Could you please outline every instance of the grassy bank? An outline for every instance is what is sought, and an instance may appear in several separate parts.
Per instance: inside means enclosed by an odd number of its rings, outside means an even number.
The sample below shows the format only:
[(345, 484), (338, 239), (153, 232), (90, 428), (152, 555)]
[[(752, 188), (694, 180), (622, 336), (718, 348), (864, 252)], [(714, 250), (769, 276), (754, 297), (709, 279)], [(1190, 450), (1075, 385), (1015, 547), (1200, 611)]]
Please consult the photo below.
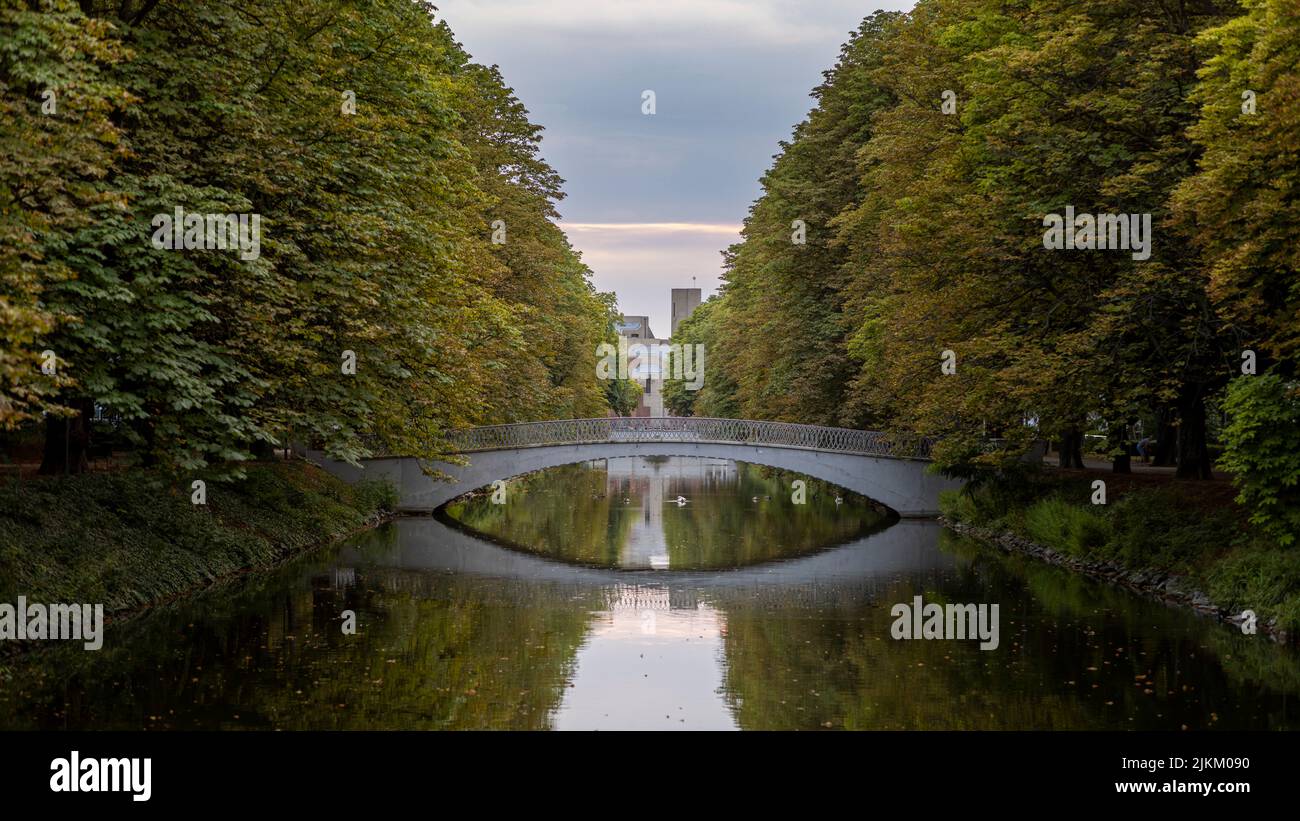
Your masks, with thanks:
[[(946, 494), (940, 504), (946, 519), (995, 532), (1007, 532), (1076, 559), (1110, 563), (1130, 570), (1178, 575), (1207, 595), (1217, 607), (1236, 613), (1251, 608), (1264, 623), (1276, 620), (1276, 625), (1294, 637), (1300, 625), (1300, 550), (1282, 548), (1246, 523), (1246, 514), (1231, 501), (1231, 494), (1197, 482), (1142, 483), (1111, 475), (1059, 477), (1039, 475), (1002, 483), (981, 485), (973, 491)], [(1091, 504), (1093, 479), (1104, 478), (1108, 488), (1108, 504)]]
[(335, 540), (392, 511), (396, 498), (391, 486), (375, 482), (349, 486), (315, 466), (294, 462), (250, 465), (245, 479), (227, 482), (207, 481), (206, 505), (193, 505), (188, 482), (182, 489), (147, 471), (90, 474), (8, 483), (0, 487), (0, 601), (14, 602), (19, 594), (38, 602), (102, 603), (108, 613), (121, 612), (176, 597), (243, 570), (269, 566), (297, 552)]

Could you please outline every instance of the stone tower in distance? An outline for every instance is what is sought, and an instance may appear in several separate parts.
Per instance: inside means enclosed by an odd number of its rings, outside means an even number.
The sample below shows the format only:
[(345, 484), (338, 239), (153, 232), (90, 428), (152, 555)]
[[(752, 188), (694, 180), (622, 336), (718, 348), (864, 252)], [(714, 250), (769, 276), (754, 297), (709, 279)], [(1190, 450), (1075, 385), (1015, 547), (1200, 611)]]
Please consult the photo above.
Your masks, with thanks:
[(700, 305), (702, 292), (700, 288), (673, 288), (671, 292), (671, 335), (675, 336), (680, 323), (692, 314), (696, 307)]

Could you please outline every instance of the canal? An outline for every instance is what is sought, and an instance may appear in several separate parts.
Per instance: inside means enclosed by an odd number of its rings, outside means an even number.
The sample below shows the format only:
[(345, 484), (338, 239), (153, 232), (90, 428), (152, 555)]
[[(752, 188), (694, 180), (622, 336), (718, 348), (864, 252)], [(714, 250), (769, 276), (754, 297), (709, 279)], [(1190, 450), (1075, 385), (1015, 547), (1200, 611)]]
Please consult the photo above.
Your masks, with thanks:
[[(1300, 663), (1295, 653), (1192, 614), (1045, 565), (974, 544), (931, 521), (898, 520), (863, 498), (814, 480), (728, 460), (663, 457), (610, 459), (552, 469), (462, 498), (434, 517), (402, 519), (343, 544), (110, 627), (98, 653), (67, 646), (41, 648), (12, 663), (0, 694), (0, 727), (40, 729), (1086, 729), (1283, 729), (1300, 727)], [(998, 604), (1000, 637), (995, 650), (970, 639), (895, 640), (893, 608), (917, 597), (939, 604)]]

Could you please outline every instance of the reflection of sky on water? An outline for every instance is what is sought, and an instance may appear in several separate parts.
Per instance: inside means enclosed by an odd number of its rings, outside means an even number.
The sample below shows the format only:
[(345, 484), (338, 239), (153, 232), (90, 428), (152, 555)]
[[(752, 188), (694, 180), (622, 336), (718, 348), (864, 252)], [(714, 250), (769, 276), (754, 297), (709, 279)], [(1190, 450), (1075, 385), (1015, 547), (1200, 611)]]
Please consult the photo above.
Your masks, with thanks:
[(577, 654), (570, 684), (554, 717), (555, 729), (736, 729), (735, 719), (722, 695), (723, 680), (721, 667), (723, 619), (715, 609), (703, 603), (692, 608), (670, 609), (668, 589), (628, 587), (626, 600), (614, 600), (612, 609), (594, 614), (587, 637)]

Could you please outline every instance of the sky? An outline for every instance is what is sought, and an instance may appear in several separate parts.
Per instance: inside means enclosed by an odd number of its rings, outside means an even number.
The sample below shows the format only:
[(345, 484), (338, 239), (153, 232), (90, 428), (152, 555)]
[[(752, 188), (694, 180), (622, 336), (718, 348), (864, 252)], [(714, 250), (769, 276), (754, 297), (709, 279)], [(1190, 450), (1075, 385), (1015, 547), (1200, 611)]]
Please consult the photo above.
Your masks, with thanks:
[[(841, 45), (862, 19), (877, 8), (907, 9), (913, 2), (900, 0), (440, 0), (438, 13), (477, 62), (496, 66), (544, 132), (542, 154), (565, 180), (561, 225), (592, 271), (596, 288), (615, 292), (625, 315), (648, 315), (653, 333), (668, 337), (671, 287), (701, 287), (706, 299), (719, 285), (722, 250), (737, 240), (741, 223), (760, 192), (759, 180), (796, 124), (805, 118), (813, 103), (809, 94), (835, 62)], [(644, 91), (654, 91), (654, 114), (642, 114)]]

